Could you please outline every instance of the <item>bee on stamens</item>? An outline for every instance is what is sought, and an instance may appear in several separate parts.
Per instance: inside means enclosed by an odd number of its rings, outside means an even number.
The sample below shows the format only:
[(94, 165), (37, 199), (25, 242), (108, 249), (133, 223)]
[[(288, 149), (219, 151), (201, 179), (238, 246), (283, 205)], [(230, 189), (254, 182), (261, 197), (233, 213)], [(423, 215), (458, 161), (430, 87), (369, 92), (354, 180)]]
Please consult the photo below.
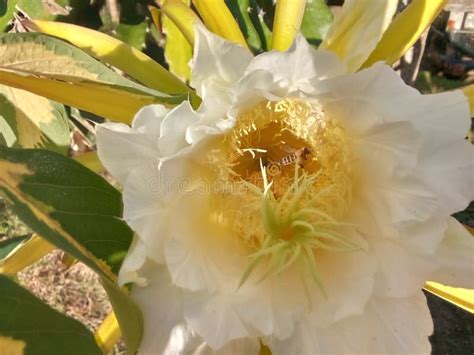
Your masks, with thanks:
[(301, 168), (304, 168), (303, 162), (307, 160), (307, 156), (312, 153), (311, 152), (310, 148), (304, 147), (300, 149), (296, 149), (285, 146), (281, 149), (292, 153), (276, 161), (268, 159), (264, 162), (264, 166), (270, 169), (271, 167), (271, 173), (273, 170), (273, 175), (277, 175), (277, 172), (281, 173), (283, 167), (295, 164)]
[(301, 167), (303, 167), (303, 162), (307, 159), (307, 155), (311, 154), (311, 150), (307, 147), (303, 147), (303, 148), (296, 150), (295, 150), (290, 154), (280, 159), (277, 163), (281, 166), (286, 166), (294, 164), (298, 164)]

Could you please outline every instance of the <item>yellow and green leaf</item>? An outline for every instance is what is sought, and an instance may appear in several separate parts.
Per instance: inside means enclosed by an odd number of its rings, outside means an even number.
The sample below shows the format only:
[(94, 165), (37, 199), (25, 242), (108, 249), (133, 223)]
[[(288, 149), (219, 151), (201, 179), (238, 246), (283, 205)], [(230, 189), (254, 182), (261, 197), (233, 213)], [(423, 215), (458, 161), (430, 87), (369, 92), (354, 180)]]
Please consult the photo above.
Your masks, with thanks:
[(201, 16), (207, 28), (214, 33), (234, 43), (247, 47), (247, 44), (238, 24), (232, 15), (224, 0), (193, 0), (193, 3)]
[(322, 40), (326, 35), (333, 21), (333, 15), (325, 0), (313, 0), (307, 2), (301, 26), (301, 32), (308, 42), (315, 45), (319, 45)]
[(6, 354), (11, 355), (24, 355), (24, 351), (26, 347), (26, 343), (25, 342), (21, 340), (17, 340), (10, 337), (2, 336), (0, 334), (0, 347)]
[(242, 32), (248, 44), (254, 51), (258, 52), (262, 52), (266, 48), (266, 44), (262, 43), (262, 39), (254, 23), (255, 19), (258, 23), (258, 8), (257, 3), (253, 0), (227, 0), (226, 3), (232, 13), (234, 17), (237, 21)]
[[(158, 1), (162, 13), (168, 17), (180, 30), (183, 35), (187, 40), (191, 46), (194, 46), (194, 25), (198, 20), (200, 23), (200, 20), (196, 13), (187, 5), (180, 0), (162, 0)], [(156, 18), (157, 10), (155, 10), (152, 13), (153, 18)], [(158, 27), (158, 24), (154, 24)]]
[(44, 148), (56, 151), (62, 153), (67, 153), (69, 146), (70, 138), (70, 134), (67, 116), (64, 106), (32, 93), (2, 85), (0, 85), (0, 136), (2, 136), (5, 144), (11, 147), (36, 148)]
[(474, 290), (469, 289), (457, 288), (448, 286), (434, 282), (430, 281), (425, 284), (424, 288), (428, 291), (444, 299), (473, 314), (474, 314)]
[[(165, 49), (165, 58), (169, 65), (170, 71), (182, 80), (187, 81), (190, 76), (190, 70), (189, 63), (192, 58), (192, 49), (191, 45), (181, 31), (167, 15), (163, 14), (162, 17), (162, 28), (166, 36)], [(190, 0), (183, 0), (183, 5), (190, 6)]]
[(62, 40), (39, 33), (9, 33), (0, 35), (0, 68), (8, 70), (38, 75), (70, 82), (86, 80), (135, 88), (142, 91), (153, 93), (154, 91), (146, 87), (124, 77), (115, 72), (80, 49)]
[(79, 0), (42, 0), (38, 1), (24, 0), (18, 0), (18, 6), (24, 14), (32, 18), (52, 21), (61, 18), (66, 18), (71, 21), (77, 19), (82, 12), (85, 11), (88, 5), (87, 1)]
[(387, 64), (392, 65), (405, 54), (408, 49), (412, 47), (415, 42), (419, 39), (422, 34), (430, 25), (446, 4), (448, 0), (413, 0), (399, 15), (398, 14), (385, 32), (379, 43), (369, 57), (362, 66), (363, 68), (368, 67), (379, 61), (385, 61)]
[(10, 279), (4, 276), (0, 275), (0, 319), (0, 353), (6, 355), (42, 355), (46, 354), (51, 355), (100, 355), (103, 353), (95, 341), (93, 334), (81, 323), (54, 310)]
[(70, 158), (45, 150), (12, 149), (0, 146), (0, 193), (11, 208), (29, 227), (37, 232), (49, 242), (85, 264), (98, 273), (109, 297), (120, 324), (129, 351), (132, 355), (139, 346), (143, 330), (142, 317), (139, 309), (128, 296), (116, 283), (116, 274), (131, 243), (132, 232), (121, 218), (122, 214), (121, 194), (104, 179)]
[(90, 151), (74, 157), (75, 160), (80, 163), (84, 166), (93, 171), (97, 173), (104, 171), (105, 169), (102, 164), (99, 158), (98, 157), (97, 151)]
[(104, 354), (108, 354), (112, 350), (114, 346), (119, 340), (122, 334), (121, 333), (117, 318), (116, 317), (114, 312), (111, 312), (102, 322), (97, 330), (94, 335), (97, 343), (104, 353)]
[(334, 52), (344, 61), (351, 72), (357, 71), (374, 49), (391, 21), (397, 7), (398, 0), (346, 0), (341, 10), (336, 16), (326, 36), (321, 44), (320, 48)]
[(14, 250), (25, 241), (29, 239), (29, 235), (24, 235), (22, 236), (17, 236), (1, 240), (0, 243), (0, 260), (2, 260), (5, 258)]
[(17, 245), (6, 255), (2, 259), (0, 256), (0, 274), (10, 275), (12, 276), (37, 261), (50, 252), (56, 247), (36, 234), (31, 237), (24, 239)]
[[(7, 34), (0, 36), (0, 84), (29, 91), (36, 94), (98, 115), (110, 119), (128, 123), (132, 120), (135, 113), (144, 105), (155, 103), (162, 103), (168, 105), (176, 105), (187, 98), (186, 94), (174, 97), (161, 93), (125, 78), (110, 69), (81, 50), (59, 39), (36, 33), (23, 33), (21, 34)], [(7, 140), (12, 141), (12, 126), (9, 133), (7, 128), (3, 127), (9, 136)]]
[(474, 117), (474, 84), (472, 84), (468, 86), (464, 88), (463, 87), (463, 92), (467, 99), (469, 104), (470, 108), (471, 117)]
[(160, 97), (146, 93), (132, 88), (83, 80), (72, 83), (66, 82), (45, 77), (40, 77), (3, 70), (0, 67), (0, 84), (28, 91), (55, 101), (90, 112), (108, 119), (126, 123), (130, 123), (138, 110), (144, 106), (157, 103), (164, 104), (170, 106), (175, 105), (186, 99), (186, 96), (164, 96)]
[(65, 23), (58, 22), (36, 21), (25, 21), (24, 23), (28, 28), (64, 39), (70, 42), (92, 56), (117, 68), (123, 71), (147, 86), (165, 93), (172, 94), (180, 94), (189, 92), (192, 90), (158, 63), (139, 50), (121, 41), (106, 34), (83, 27)]

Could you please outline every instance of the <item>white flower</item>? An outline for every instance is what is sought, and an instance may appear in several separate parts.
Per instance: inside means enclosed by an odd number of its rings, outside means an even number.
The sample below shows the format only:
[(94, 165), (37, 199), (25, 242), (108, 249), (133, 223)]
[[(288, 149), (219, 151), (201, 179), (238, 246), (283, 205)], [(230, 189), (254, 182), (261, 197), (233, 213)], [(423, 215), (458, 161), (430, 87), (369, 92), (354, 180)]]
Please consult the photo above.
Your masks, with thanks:
[(100, 160), (123, 186), (124, 218), (137, 234), (120, 273), (120, 282), (136, 282), (132, 295), (143, 311), (146, 328), (140, 354), (218, 353), (223, 354), (258, 354), (261, 341), (276, 355), (305, 354), (429, 353), (432, 322), (421, 289), (427, 279), (462, 287), (473, 287), (473, 238), (449, 215), (465, 208), (474, 196), (472, 146), (464, 139), (470, 123), (467, 101), (460, 91), (426, 96), (405, 85), (392, 69), (381, 63), (351, 75), (335, 54), (313, 49), (300, 35), (288, 52), (271, 52), (252, 57), (244, 48), (231, 44), (198, 26), (191, 82), (204, 101), (196, 113), (187, 102), (168, 112), (161, 106), (146, 107), (137, 114), (132, 126), (108, 123), (97, 127)]

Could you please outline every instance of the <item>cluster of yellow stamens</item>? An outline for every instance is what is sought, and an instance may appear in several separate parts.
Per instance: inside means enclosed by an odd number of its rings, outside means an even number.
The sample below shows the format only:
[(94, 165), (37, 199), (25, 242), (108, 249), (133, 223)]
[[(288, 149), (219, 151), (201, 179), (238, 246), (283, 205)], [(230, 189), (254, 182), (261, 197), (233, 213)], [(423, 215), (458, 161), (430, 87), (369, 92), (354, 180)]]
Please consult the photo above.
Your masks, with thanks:
[(261, 262), (267, 261), (268, 266), (261, 276), (262, 280), (272, 273), (280, 273), (300, 260), (307, 265), (317, 283), (321, 286), (316, 270), (316, 252), (321, 251), (343, 251), (352, 250), (356, 247), (337, 231), (344, 224), (342, 220), (351, 199), (352, 183), (352, 151), (345, 129), (338, 121), (328, 117), (318, 104), (291, 99), (273, 102), (269, 101), (261, 103), (239, 115), (236, 125), (225, 137), (221, 145), (218, 169), (219, 178), (233, 183), (234, 188), (231, 194), (226, 195), (222, 214), (232, 214), (231, 227), (240, 240), (248, 247), (251, 260), (242, 278), (242, 284)]

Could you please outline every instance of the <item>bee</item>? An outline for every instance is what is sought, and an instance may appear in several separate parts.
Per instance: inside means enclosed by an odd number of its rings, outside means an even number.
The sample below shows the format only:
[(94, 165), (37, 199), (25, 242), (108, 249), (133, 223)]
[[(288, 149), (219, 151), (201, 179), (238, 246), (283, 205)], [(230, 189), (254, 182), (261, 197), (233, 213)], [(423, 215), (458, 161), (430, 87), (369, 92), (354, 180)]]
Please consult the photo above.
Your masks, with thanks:
[(288, 166), (294, 164), (303, 169), (303, 162), (307, 159), (307, 155), (311, 154), (311, 150), (306, 147), (300, 149), (296, 149), (285, 146), (281, 149), (291, 153), (287, 155), (276, 161), (274, 161), (269, 159), (263, 164), (270, 170), (268, 171), (274, 175), (281, 174), (283, 167)]
[(298, 164), (301, 168), (303, 163), (307, 158), (307, 155), (311, 154), (311, 150), (307, 147), (303, 147), (303, 148), (297, 150), (293, 150), (291, 154), (285, 156), (278, 161), (276, 163), (280, 165), (281, 166), (286, 166), (294, 164)]

